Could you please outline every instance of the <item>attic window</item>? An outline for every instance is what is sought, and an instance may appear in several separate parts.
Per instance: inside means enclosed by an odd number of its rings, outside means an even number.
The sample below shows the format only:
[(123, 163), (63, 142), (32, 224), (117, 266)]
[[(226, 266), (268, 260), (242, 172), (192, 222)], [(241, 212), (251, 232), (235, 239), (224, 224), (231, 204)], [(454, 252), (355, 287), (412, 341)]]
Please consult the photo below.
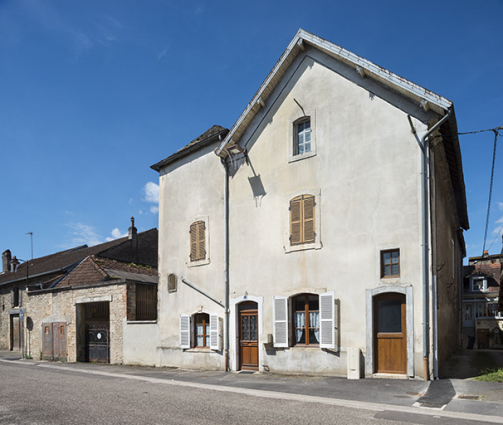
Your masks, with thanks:
[(486, 292), (487, 290), (487, 280), (482, 277), (473, 277), (472, 280), (472, 289), (471, 287), (472, 292)]
[(317, 155), (316, 124), (316, 110), (305, 110), (298, 107), (296, 111), (289, 119), (288, 132), (285, 136), (285, 140), (288, 144), (288, 162), (291, 163), (307, 159)]
[(310, 152), (312, 147), (311, 140), (311, 121), (309, 117), (303, 118), (295, 123), (294, 140), (294, 155), (303, 155)]

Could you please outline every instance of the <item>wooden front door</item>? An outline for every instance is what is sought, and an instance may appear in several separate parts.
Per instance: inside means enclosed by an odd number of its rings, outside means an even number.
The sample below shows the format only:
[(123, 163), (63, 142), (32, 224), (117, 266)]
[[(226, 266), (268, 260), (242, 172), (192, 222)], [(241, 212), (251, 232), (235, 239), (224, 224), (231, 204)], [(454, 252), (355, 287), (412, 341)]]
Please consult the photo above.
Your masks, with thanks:
[(396, 293), (385, 293), (374, 298), (374, 328), (375, 360), (375, 372), (380, 373), (406, 374), (407, 368), (407, 363), (406, 304), (405, 295)]
[(257, 304), (253, 302), (247, 302), (239, 305), (239, 360), (241, 370), (258, 370), (259, 366), (258, 351), (258, 315)]
[(12, 315), (11, 318), (11, 350), (16, 351), (20, 351), (21, 349), (21, 324), (20, 320), (19, 315)]

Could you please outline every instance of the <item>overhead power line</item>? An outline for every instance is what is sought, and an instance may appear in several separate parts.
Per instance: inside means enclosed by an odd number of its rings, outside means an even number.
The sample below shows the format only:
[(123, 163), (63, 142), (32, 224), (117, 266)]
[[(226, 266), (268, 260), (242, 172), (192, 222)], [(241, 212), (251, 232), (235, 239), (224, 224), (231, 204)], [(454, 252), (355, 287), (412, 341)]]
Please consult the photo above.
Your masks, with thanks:
[(488, 205), (487, 212), (484, 237), (483, 250), (482, 255), (484, 254), (486, 243), (487, 234), (489, 221), (490, 212), (490, 208), (492, 195), (493, 184), (494, 174), (495, 163), (497, 143), (497, 140), (499, 133), (496, 129), (491, 130), (495, 133), (493, 152), (492, 166), (491, 175), (489, 195)]
[(458, 135), (463, 135), (474, 134), (491, 131), (498, 133), (501, 137), (501, 134), (499, 134), (499, 130), (503, 130), (503, 126), (500, 126), (492, 129), (488, 129), (475, 131), (458, 133)]

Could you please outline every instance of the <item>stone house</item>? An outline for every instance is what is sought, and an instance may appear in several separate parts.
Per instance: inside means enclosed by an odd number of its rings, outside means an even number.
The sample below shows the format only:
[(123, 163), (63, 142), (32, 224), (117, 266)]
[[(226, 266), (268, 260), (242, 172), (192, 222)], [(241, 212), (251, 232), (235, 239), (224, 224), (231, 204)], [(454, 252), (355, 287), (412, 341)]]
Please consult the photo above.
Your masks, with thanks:
[(152, 345), (157, 365), (224, 370), (248, 370), (362, 377), (394, 375), (430, 379), (461, 341), (461, 293), (464, 246), (462, 231), (469, 228), (457, 126), (452, 102), (315, 35), (300, 29), (231, 129), (214, 126), (184, 148), (152, 166), (160, 177), (159, 314), (158, 324), (159, 342)]
[[(116, 363), (123, 363), (123, 346), (128, 343), (126, 327), (146, 323), (155, 323), (157, 316), (157, 228), (138, 234), (133, 220), (127, 237), (91, 247), (83, 246), (36, 259), (20, 265), (13, 271), (6, 271), (0, 275), (0, 294), (2, 305), (2, 324), (0, 336), (0, 349), (23, 350), (25, 354), (38, 359), (72, 361), (92, 361)], [(4, 257), (7, 264), (9, 252)]]
[(502, 265), (500, 254), (489, 255), (488, 251), (484, 251), (483, 256), (469, 257), (469, 264), (463, 268), (464, 272), (463, 299), (463, 346), (470, 348), (503, 348), (503, 312), (498, 307), (500, 302)]

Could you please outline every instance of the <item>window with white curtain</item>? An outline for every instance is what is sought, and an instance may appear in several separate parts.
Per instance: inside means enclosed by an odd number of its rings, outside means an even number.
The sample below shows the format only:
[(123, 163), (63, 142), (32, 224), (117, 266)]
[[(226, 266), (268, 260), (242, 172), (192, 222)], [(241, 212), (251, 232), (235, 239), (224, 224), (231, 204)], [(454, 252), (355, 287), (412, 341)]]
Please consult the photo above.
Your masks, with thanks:
[(293, 311), (294, 337), (294, 345), (319, 345), (320, 341), (320, 337), (319, 333), (320, 329), (319, 318), (319, 296), (311, 294), (303, 294), (294, 297), (292, 301)]

